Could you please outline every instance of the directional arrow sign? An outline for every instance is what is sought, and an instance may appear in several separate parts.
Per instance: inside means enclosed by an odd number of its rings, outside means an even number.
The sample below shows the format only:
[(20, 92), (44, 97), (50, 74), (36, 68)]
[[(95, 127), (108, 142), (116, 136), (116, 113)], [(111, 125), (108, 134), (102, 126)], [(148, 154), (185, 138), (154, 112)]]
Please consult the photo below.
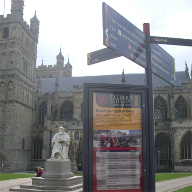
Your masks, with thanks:
[(109, 48), (105, 48), (103, 49), (89, 53), (88, 52), (87, 59), (87, 64), (90, 65), (101, 62), (115, 58), (122, 56), (117, 52), (112, 49)]
[[(146, 59), (145, 36), (145, 34), (139, 29), (121, 15), (105, 3), (103, 3), (103, 44), (108, 47), (118, 52), (132, 61), (136, 63), (145, 68), (147, 68)], [(158, 45), (151, 44), (151, 53), (152, 69), (153, 73), (163, 79), (169, 83), (174, 85), (174, 58)]]
[(153, 73), (166, 81), (171, 84), (174, 85), (174, 79), (175, 63), (175, 59), (162, 48), (158, 45), (154, 44), (151, 44), (151, 53), (152, 71)]
[(192, 46), (192, 39), (187, 39), (175, 38), (165, 37), (151, 36), (150, 39), (151, 39), (151, 43), (162, 44), (177, 45), (188, 46)]
[(138, 64), (143, 67), (146, 68), (146, 62), (145, 39), (145, 34), (139, 29), (114, 10), (109, 6), (107, 4), (103, 3), (103, 44), (106, 46), (115, 50), (124, 56)]

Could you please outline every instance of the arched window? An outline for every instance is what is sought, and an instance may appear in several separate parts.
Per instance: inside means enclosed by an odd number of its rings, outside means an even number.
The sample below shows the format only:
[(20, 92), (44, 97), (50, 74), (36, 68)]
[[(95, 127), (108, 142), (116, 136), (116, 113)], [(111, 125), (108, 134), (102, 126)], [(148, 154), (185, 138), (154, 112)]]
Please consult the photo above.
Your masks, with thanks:
[(177, 100), (175, 106), (175, 118), (178, 119), (182, 119), (187, 118), (187, 105), (183, 97), (180, 95)]
[(79, 131), (76, 131), (75, 134), (75, 139), (78, 140), (79, 140)]
[(8, 84), (8, 89), (7, 93), (8, 99), (12, 99), (13, 97), (14, 92), (13, 94), (14, 91), (14, 85), (12, 81), (9, 81)]
[(67, 100), (62, 104), (60, 112), (60, 116), (62, 120), (72, 120), (73, 118), (73, 103), (71, 101)]
[(155, 148), (156, 156), (158, 156), (158, 150), (160, 153), (160, 159), (162, 160), (166, 160), (171, 159), (171, 144), (170, 137), (165, 133), (161, 133), (157, 135), (155, 139)]
[(158, 95), (155, 99), (154, 102), (154, 113), (155, 119), (163, 119), (167, 118), (167, 105), (165, 101), (162, 97)]
[(3, 33), (2, 37), (3, 39), (8, 38), (9, 38), (9, 28), (8, 27), (4, 27), (3, 29)]
[(47, 113), (47, 101), (43, 101), (40, 106), (39, 109), (39, 125), (40, 123), (43, 127), (44, 125), (44, 120), (45, 116)]
[(190, 131), (188, 131), (183, 137), (181, 143), (181, 159), (192, 159), (192, 132)]
[(34, 140), (33, 143), (33, 158), (36, 159), (42, 159), (42, 153), (43, 141), (40, 139), (38, 138)]

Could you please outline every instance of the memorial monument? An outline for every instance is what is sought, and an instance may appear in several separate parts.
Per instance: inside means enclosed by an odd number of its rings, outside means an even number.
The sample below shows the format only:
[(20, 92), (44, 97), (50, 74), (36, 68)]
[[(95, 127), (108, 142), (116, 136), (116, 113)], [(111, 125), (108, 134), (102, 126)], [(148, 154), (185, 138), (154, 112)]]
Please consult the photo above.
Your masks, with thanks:
[(68, 134), (65, 132), (65, 128), (61, 127), (58, 127), (59, 131), (53, 136), (52, 141), (52, 151), (51, 158), (46, 160), (45, 165), (45, 173), (41, 176), (43, 177), (36, 177), (32, 178), (32, 185), (21, 185), (20, 188), (10, 188), (9, 191), (27, 191), (33, 189), (33, 191), (46, 191), (50, 190), (54, 192), (55, 191), (59, 192), (60, 191), (74, 191), (78, 192), (83, 191), (82, 186), (83, 186), (82, 181), (82, 177), (80, 176), (74, 176), (74, 175), (71, 171), (71, 162), (68, 158), (68, 151), (70, 142), (70, 138)]

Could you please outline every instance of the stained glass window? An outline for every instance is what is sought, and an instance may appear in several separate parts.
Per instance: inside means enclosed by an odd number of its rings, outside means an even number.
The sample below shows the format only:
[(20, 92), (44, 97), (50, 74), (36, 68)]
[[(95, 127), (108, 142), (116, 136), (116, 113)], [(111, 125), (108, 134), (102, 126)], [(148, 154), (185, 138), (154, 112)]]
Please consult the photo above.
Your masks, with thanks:
[(167, 105), (165, 101), (161, 96), (157, 96), (154, 101), (154, 113), (155, 119), (163, 119), (167, 118)]
[(177, 100), (175, 106), (175, 118), (178, 119), (182, 119), (187, 118), (187, 106), (185, 101), (184, 98), (180, 95)]
[(181, 159), (192, 159), (192, 132), (190, 131), (188, 131), (183, 137), (182, 141), (181, 142)]

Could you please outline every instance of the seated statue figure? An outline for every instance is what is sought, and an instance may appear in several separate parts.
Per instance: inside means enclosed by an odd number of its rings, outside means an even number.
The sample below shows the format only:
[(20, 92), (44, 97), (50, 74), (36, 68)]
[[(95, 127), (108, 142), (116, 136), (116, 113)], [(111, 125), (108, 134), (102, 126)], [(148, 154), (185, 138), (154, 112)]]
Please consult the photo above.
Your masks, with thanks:
[(59, 132), (55, 134), (53, 138), (52, 139), (52, 152), (51, 159), (55, 159), (64, 160), (68, 159), (68, 151), (70, 142), (70, 138), (68, 134), (65, 132), (65, 128), (61, 127), (59, 127)]

